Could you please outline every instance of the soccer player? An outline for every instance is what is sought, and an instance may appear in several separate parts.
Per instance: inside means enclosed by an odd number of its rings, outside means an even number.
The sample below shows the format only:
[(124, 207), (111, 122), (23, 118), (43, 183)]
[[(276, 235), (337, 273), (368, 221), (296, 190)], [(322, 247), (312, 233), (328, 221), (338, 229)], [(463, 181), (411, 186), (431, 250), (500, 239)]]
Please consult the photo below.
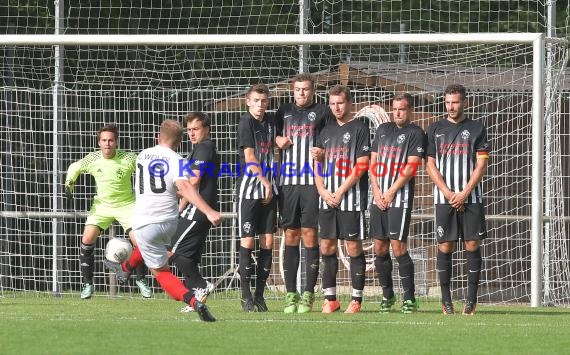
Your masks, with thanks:
[(395, 95), (392, 101), (392, 122), (384, 123), (378, 127), (372, 146), (370, 166), (370, 176), (373, 195), (374, 199), (370, 207), (370, 230), (369, 235), (374, 239), (375, 265), (379, 281), (383, 291), (383, 297), (380, 307), (380, 312), (388, 313), (396, 300), (393, 288), (392, 269), (392, 260), (389, 252), (390, 246), (397, 261), (404, 291), (403, 303), (401, 309), (403, 313), (411, 313), (417, 310), (418, 306), (415, 298), (414, 265), (407, 249), (407, 242), (414, 196), (415, 176), (425, 154), (426, 144), (425, 134), (421, 128), (412, 122), (413, 110), (413, 97), (407, 93)]
[[(133, 228), (144, 263), (148, 266), (163, 290), (177, 301), (182, 301), (195, 309), (201, 320), (211, 322), (216, 321), (203, 302), (207, 294), (207, 290), (196, 287), (190, 290), (170, 271), (168, 264), (168, 253), (167, 249), (177, 228), (179, 214), (178, 209), (178, 193), (204, 214), (210, 223), (216, 226), (221, 223), (221, 215), (211, 207), (202, 198), (195, 187), (189, 183), (189, 172), (184, 168), (186, 164), (182, 157), (174, 151), (181, 143), (183, 131), (179, 123), (174, 120), (164, 120), (161, 125), (157, 146), (143, 150), (137, 157), (137, 165), (136, 180), (138, 184), (136, 191), (136, 202), (133, 223)], [(107, 261), (105, 264), (116, 273), (118, 278), (123, 278), (125, 273), (121, 264)]]
[[(75, 182), (81, 173), (91, 174), (95, 180), (97, 193), (94, 199), (86, 221), (80, 247), (80, 268), (83, 281), (82, 290), (80, 295), (81, 299), (89, 299), (94, 293), (93, 275), (94, 271), (94, 253), (95, 243), (100, 233), (108, 228), (115, 220), (119, 222), (133, 244), (137, 244), (131, 229), (131, 221), (134, 209), (135, 199), (131, 181), (135, 167), (136, 155), (118, 149), (118, 127), (113, 124), (107, 124), (100, 129), (97, 134), (99, 150), (91, 153), (80, 160), (71, 164), (68, 168), (65, 183), (66, 195), (71, 198)], [(136, 283), (143, 297), (150, 298), (152, 294), (151, 288), (147, 284), (145, 278), (146, 268), (142, 265), (136, 269), (137, 273)]]
[(351, 301), (344, 313), (358, 313), (361, 308), (365, 278), (365, 258), (362, 246), (362, 242), (365, 237), (364, 222), (364, 212), (367, 206), (368, 176), (368, 167), (370, 151), (369, 127), (362, 121), (354, 118), (352, 112), (352, 99), (350, 90), (344, 86), (336, 85), (329, 90), (329, 105), (335, 118), (324, 127), (317, 140), (317, 146), (324, 149), (324, 162), (315, 161), (315, 180), (320, 199), (318, 223), (319, 227), (320, 246), (323, 262), (322, 285), (325, 299), (322, 308), (322, 313), (331, 313), (340, 309), (340, 303), (337, 299), (336, 288), (336, 278), (338, 270), (338, 239), (345, 239), (350, 260), (350, 270), (352, 285)]
[(459, 239), (463, 239), (466, 251), (468, 288), (467, 297), (463, 310), (463, 315), (473, 315), (477, 304), (477, 296), (482, 260), (480, 245), (487, 235), (482, 197), (481, 180), (487, 169), (490, 148), (485, 127), (479, 122), (466, 117), (464, 111), (466, 100), (466, 89), (461, 85), (449, 85), (445, 90), (445, 105), (447, 112), (447, 117), (430, 125), (427, 131), (428, 142), (426, 171), (434, 184), (435, 224), (435, 233), (438, 244), (437, 267), (442, 297), (442, 310), (445, 315), (455, 314), (451, 296), (450, 285), (452, 274), (452, 255)]
[[(205, 289), (209, 292), (213, 291), (214, 285), (203, 278), (199, 268), (207, 237), (212, 224), (203, 213), (185, 199), (181, 199), (179, 203), (180, 218), (178, 222), (177, 230), (173, 237), (171, 250), (172, 254), (169, 261), (181, 271), (185, 278), (185, 286), (189, 289), (198, 288)], [(187, 133), (193, 147), (187, 159), (193, 172), (190, 176), (190, 184), (195, 187), (211, 208), (219, 211), (218, 200), (218, 187), (217, 183), (220, 164), (220, 160), (215, 144), (210, 138), (210, 132), (211, 126), (209, 117), (201, 112), (192, 112), (185, 117)], [(180, 311), (185, 312), (195, 311), (192, 307), (187, 305)]]
[[(276, 228), (276, 200), (277, 190), (275, 182), (274, 150), (275, 130), (275, 117), (266, 112), (269, 102), (269, 90), (265, 84), (255, 84), (248, 89), (246, 96), (246, 103), (249, 109), (240, 119), (238, 129), (238, 140), (240, 164), (243, 170), (237, 182), (237, 210), (240, 240), (239, 259), (239, 270), (242, 296), (241, 300), (242, 308), (245, 312), (268, 312), (264, 296), (264, 291), (267, 279), (270, 273), (272, 262), (273, 234)], [(257, 259), (256, 282), (254, 295), (252, 296), (250, 286), (253, 269), (252, 256), (255, 235), (259, 235), (259, 255)]]
[[(314, 174), (307, 172), (313, 169), (313, 154), (318, 148), (314, 146), (317, 135), (328, 121), (334, 119), (328, 106), (314, 102), (315, 80), (311, 74), (300, 74), (293, 78), (293, 92), (294, 102), (281, 105), (278, 110), (276, 116), (277, 131), (276, 144), (281, 151), (281, 166), (283, 171), (280, 178), (279, 208), (282, 227), (285, 232), (285, 245), (283, 259), (285, 284), (287, 293), (284, 313), (305, 313), (311, 311), (314, 303), (314, 289), (317, 281), (319, 269), (319, 252), (317, 235), (318, 221), (318, 194), (314, 181)], [(300, 252), (299, 247), (301, 239), (306, 252), (306, 284), (301, 298), (297, 291), (297, 273), (300, 261)]]

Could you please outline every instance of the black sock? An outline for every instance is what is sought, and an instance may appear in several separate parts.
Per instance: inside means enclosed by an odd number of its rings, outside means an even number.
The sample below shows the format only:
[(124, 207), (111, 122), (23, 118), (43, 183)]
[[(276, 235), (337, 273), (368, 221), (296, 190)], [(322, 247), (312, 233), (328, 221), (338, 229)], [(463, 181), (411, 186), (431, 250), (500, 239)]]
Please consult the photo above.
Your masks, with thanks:
[(389, 253), (383, 255), (376, 255), (374, 261), (378, 279), (383, 292), (383, 297), (387, 299), (391, 299), (394, 295), (392, 273), (393, 266), (391, 257)]
[(467, 301), (477, 303), (477, 296), (481, 270), (482, 262), (481, 249), (479, 248), (475, 251), (466, 251), (467, 267), (468, 274), (467, 276), (468, 284)]
[(450, 287), (452, 272), (452, 253), (447, 254), (442, 252), (443, 251), (438, 250), (436, 265), (440, 282), (440, 286), (442, 297), (442, 303), (451, 303), (452, 301)]
[(95, 244), (87, 244), (81, 243), (80, 248), (80, 254), (79, 256), (81, 275), (82, 273), (83, 283), (93, 284), (94, 264), (94, 250)]
[(266, 249), (260, 248), (259, 254), (259, 258), (257, 268), (257, 273), (255, 295), (257, 297), (262, 297), (265, 289), (266, 283), (271, 271), (272, 261), (272, 249)]
[(318, 279), (320, 258), (319, 252), (319, 248), (320, 247), (316, 246), (311, 248), (306, 248), (306, 280), (305, 291), (311, 292), (313, 293)]
[[(336, 287), (336, 278), (338, 270), (338, 258), (336, 254), (330, 255), (322, 255), (323, 261), (322, 286), (324, 290), (328, 288)], [(325, 299), (332, 300), (336, 300), (336, 295), (325, 295)]]
[(398, 262), (399, 266), (399, 273), (401, 280), (404, 293), (404, 300), (408, 300), (415, 301), (415, 294), (414, 271), (414, 265), (412, 260), (408, 252), (396, 258)]
[(252, 250), (241, 246), (239, 250), (239, 268), (240, 280), (242, 295), (242, 299), (248, 299), (252, 298), (252, 296), (250, 288), (251, 278), (253, 271), (252, 261), (251, 256)]
[(145, 279), (148, 270), (145, 264), (144, 263), (141, 263), (135, 268), (136, 280)]
[[(365, 257), (363, 252), (361, 255), (354, 257), (350, 257), (350, 271), (352, 287), (354, 290), (363, 291), (365, 283), (365, 266), (366, 262)], [(362, 303), (362, 296), (354, 296), (353, 294), (352, 299)]]
[(287, 292), (296, 292), (297, 277), (297, 273), (299, 266), (300, 257), (299, 246), (285, 246), (284, 251), (284, 258), (283, 263), (285, 283)]
[(206, 282), (203, 278), (200, 272), (199, 268), (199, 264), (193, 259), (188, 258), (181, 255), (175, 254), (170, 258), (170, 262), (176, 266), (185, 277), (185, 286), (190, 290), (195, 287), (204, 288), (206, 287)]

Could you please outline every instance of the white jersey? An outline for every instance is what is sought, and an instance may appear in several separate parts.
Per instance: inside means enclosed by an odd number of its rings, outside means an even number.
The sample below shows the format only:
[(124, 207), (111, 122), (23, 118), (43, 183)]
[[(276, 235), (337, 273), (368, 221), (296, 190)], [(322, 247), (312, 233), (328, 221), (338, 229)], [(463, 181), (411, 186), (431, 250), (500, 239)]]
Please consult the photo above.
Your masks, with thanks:
[(163, 222), (177, 219), (179, 214), (178, 209), (178, 201), (176, 181), (189, 178), (189, 173), (184, 169), (186, 162), (181, 156), (169, 148), (159, 145), (143, 150), (138, 156), (136, 162), (136, 177), (135, 184), (136, 200), (135, 209), (132, 226), (135, 229), (150, 224)]

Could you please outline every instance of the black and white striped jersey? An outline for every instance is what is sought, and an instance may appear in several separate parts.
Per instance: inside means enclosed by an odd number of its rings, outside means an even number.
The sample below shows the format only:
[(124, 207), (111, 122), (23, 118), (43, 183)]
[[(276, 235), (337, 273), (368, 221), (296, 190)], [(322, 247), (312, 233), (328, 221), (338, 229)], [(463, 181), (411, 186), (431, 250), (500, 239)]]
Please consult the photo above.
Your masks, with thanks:
[[(325, 160), (320, 168), (315, 173), (323, 176), (324, 184), (326, 189), (334, 193), (352, 172), (358, 158), (370, 155), (370, 139), (369, 128), (363, 121), (356, 119), (348, 122), (341, 126), (336, 119), (327, 124), (323, 129), (317, 140), (317, 146), (325, 149)], [(344, 195), (338, 210), (345, 211), (362, 211), (367, 209), (368, 189), (368, 175), (366, 172), (360, 179), (358, 183), (351, 187)], [(330, 208), (321, 197), (318, 205), (322, 209), (326, 209)], [(367, 170), (367, 166), (362, 168)]]
[[(199, 171), (200, 182), (199, 185), (199, 193), (208, 205), (219, 212), (218, 197), (218, 188), (217, 184), (220, 165), (220, 159), (214, 142), (208, 138), (194, 146), (187, 159), (190, 169), (194, 171)], [(179, 216), (191, 220), (206, 223), (210, 223), (206, 216), (193, 205), (189, 203)]]
[(277, 136), (289, 137), (292, 143), (289, 148), (281, 151), (281, 170), (286, 173), (280, 175), (280, 185), (314, 185), (314, 177), (310, 174), (302, 173), (305, 168), (313, 169), (313, 159), (311, 153), (311, 149), (315, 144), (316, 138), (322, 129), (328, 121), (334, 120), (332, 113), (327, 105), (318, 103), (314, 103), (308, 107), (299, 107), (293, 103), (288, 103), (280, 106), (276, 114)]
[[(440, 120), (431, 124), (428, 128), (427, 134), (428, 140), (427, 156), (435, 158), (437, 168), (443, 177), (448, 187), (451, 191), (458, 192), (462, 191), (468, 182), (476, 165), (477, 155), (488, 157), (490, 149), (490, 145), (487, 138), (486, 128), (479, 122), (467, 118), (458, 123), (453, 123), (445, 119)], [(465, 203), (482, 203), (482, 193), (481, 184), (478, 184), (467, 199)], [(434, 204), (449, 204), (440, 190), (434, 184)]]
[(264, 175), (269, 181), (273, 188), (273, 194), (277, 196), (276, 178), (279, 168), (277, 162), (274, 161), (275, 120), (275, 115), (266, 112), (262, 121), (256, 120), (248, 111), (240, 119), (238, 127), (238, 142), (240, 162), (239, 171), (239, 178), (237, 183), (238, 197), (245, 199), (263, 199), (266, 195), (262, 184), (255, 173), (251, 172), (251, 167), (245, 161), (244, 148), (254, 148), (255, 154)]
[[(372, 143), (372, 152), (377, 153), (377, 163), (371, 166), (371, 178), (377, 179), (378, 184), (382, 192), (386, 192), (395, 182), (400, 176), (401, 172), (405, 167), (410, 156), (424, 157), (427, 143), (425, 134), (421, 128), (412, 122), (404, 127), (400, 128), (393, 122), (389, 122), (380, 125), (377, 130), (374, 141)], [(396, 207), (412, 208), (413, 204), (415, 180), (415, 175), (421, 166), (415, 166), (414, 177), (403, 186), (396, 194), (391, 206)]]

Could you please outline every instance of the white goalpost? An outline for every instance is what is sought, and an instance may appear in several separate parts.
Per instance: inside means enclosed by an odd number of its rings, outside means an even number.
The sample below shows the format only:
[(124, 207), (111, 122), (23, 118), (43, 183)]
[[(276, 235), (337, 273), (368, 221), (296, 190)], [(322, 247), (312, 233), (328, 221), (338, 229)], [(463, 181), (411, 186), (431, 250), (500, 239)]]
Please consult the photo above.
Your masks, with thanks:
[[(487, 125), (492, 151), (489, 169), (483, 181), (489, 236), (483, 247), (484, 260), (480, 292), (480, 302), (570, 305), (570, 276), (567, 232), (570, 222), (566, 216), (570, 200), (565, 189), (569, 127), (562, 125), (561, 93), (570, 91), (570, 82), (565, 77), (569, 42), (535, 33), (395, 34), (367, 34), (121, 35), (0, 35), (0, 50), (5, 54), (1, 69), (6, 79), (0, 89), (0, 122), (4, 143), (0, 211), (0, 295), (32, 291), (72, 294), (79, 289), (78, 241), (95, 187), (89, 177), (80, 177), (76, 189), (77, 200), (71, 205), (63, 199), (63, 178), (68, 165), (96, 148), (95, 133), (105, 123), (116, 122), (120, 130), (119, 147), (137, 152), (153, 144), (157, 127), (164, 118), (182, 118), (188, 111), (205, 111), (212, 119), (212, 135), (224, 162), (235, 166), (237, 155), (236, 134), (238, 118), (245, 111), (244, 94), (249, 85), (263, 81), (272, 91), (271, 111), (290, 100), (290, 79), (303, 67), (317, 78), (317, 101), (326, 102), (326, 89), (335, 84), (348, 85), (353, 91), (356, 111), (368, 104), (378, 104), (388, 112), (394, 92), (409, 91), (416, 100), (415, 122), (424, 127), (443, 116), (442, 93), (446, 84), (463, 83), (468, 91), (467, 114)], [(235, 232), (233, 203), (235, 176), (220, 177), (220, 203), (225, 222), (210, 233), (202, 267), (204, 275), (218, 286), (216, 296), (237, 297), (235, 245), (239, 242)], [(419, 174), (410, 237), (410, 252), (416, 265), (416, 280), (420, 297), (436, 297), (439, 289), (436, 271), (431, 183), (422, 168)], [(279, 258), (280, 233), (274, 249), (274, 264), (269, 283), (274, 297), (280, 297), (283, 289)], [(463, 253), (458, 252), (453, 281), (459, 299), (467, 288)], [(372, 266), (367, 270), (366, 293), (373, 298), (381, 292)], [(110, 290), (107, 272), (97, 265), (95, 282), (99, 290)], [(339, 286), (349, 285), (349, 273), (345, 265), (339, 272)], [(100, 264), (104, 240), (97, 241), (96, 262)], [(136, 287), (126, 286), (120, 290), (135, 297)], [(186, 141), (180, 151), (183, 155), (190, 147)], [(378, 123), (369, 122), (373, 134)], [(398, 287), (397, 270), (394, 279)]]

